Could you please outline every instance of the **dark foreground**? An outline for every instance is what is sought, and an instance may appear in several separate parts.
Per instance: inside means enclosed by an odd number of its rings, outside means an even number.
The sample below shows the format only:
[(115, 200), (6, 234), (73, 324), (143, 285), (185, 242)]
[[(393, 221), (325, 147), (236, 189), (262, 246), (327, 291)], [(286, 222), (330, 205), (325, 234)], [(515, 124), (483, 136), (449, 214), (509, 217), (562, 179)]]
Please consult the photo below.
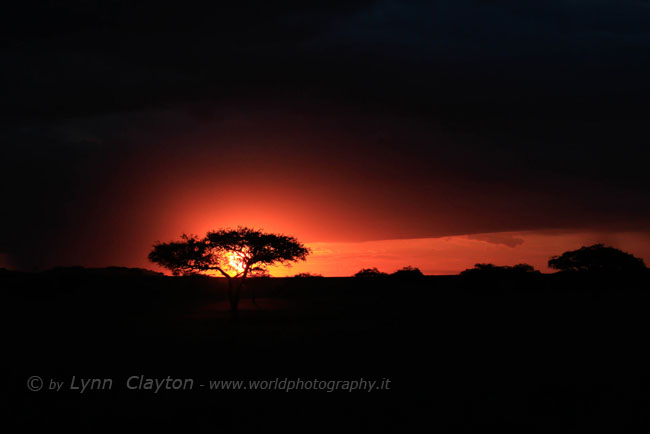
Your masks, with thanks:
[[(7, 320), (4, 358), (9, 361), (7, 402), (11, 432), (114, 432), (122, 430), (197, 432), (255, 432), (272, 430), (307, 432), (386, 432), (615, 433), (647, 433), (650, 428), (650, 384), (648, 344), (650, 293), (647, 278), (543, 275), (512, 279), (433, 277), (412, 280), (380, 279), (271, 279), (252, 282), (260, 299), (257, 307), (244, 300), (241, 312), (233, 318), (224, 302), (222, 282), (205, 277), (173, 278), (124, 269), (94, 270), (68, 269), (36, 274), (0, 273)], [(210, 390), (210, 381), (243, 379), (248, 390)], [(286, 390), (291, 381), (331, 387), (338, 383), (339, 390)], [(283, 390), (251, 390), (247, 380), (274, 380)], [(374, 391), (342, 389), (360, 380), (377, 382)], [(158, 391), (146, 389), (146, 378), (166, 382)], [(173, 390), (171, 379), (183, 380), (184, 390)], [(82, 383), (91, 379), (103, 379), (89, 384), (82, 394)]]

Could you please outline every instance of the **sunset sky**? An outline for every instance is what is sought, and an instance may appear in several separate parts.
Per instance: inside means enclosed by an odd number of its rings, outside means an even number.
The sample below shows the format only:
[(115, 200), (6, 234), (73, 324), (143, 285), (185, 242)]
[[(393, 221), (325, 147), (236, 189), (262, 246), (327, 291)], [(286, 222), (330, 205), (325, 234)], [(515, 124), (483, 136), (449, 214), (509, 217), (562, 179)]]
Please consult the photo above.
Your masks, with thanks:
[(295, 236), (314, 250), (307, 262), (273, 274), (316, 273), (331, 276), (348, 276), (367, 266), (390, 272), (407, 265), (417, 266), (427, 274), (454, 274), (480, 261), (504, 265), (526, 262), (545, 272), (548, 256), (602, 241), (650, 261), (650, 173), (647, 169), (650, 139), (650, 1), (537, 1), (533, 2), (461, 0), (428, 2), (388, 1), (237, 2), (227, 7), (189, 2), (118, 1), (20, 2), (2, 13), (3, 98), (0, 102), (1, 188), (0, 267), (34, 270), (67, 265), (156, 267), (145, 259), (153, 243), (222, 227), (245, 225)]

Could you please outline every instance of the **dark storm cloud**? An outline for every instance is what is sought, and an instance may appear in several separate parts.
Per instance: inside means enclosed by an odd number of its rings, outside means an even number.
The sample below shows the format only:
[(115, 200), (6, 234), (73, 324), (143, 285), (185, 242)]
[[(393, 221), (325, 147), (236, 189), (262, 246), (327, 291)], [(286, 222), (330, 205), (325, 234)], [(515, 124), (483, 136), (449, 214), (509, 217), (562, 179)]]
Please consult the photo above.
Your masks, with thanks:
[(512, 104), (524, 107), (531, 116), (543, 113), (548, 106), (592, 109), (581, 100), (605, 97), (614, 100), (631, 97), (620, 93), (649, 89), (646, 81), (649, 14), (647, 2), (630, 1), (622, 2), (482, 2), (462, 0), (450, 2), (378, 2), (312, 3), (302, 7), (266, 2), (237, 2), (235, 7), (207, 6), (200, 3), (142, 2), (48, 2), (49, 8), (37, 7), (27, 2), (4, 14), (5, 82), (12, 83), (4, 106), (6, 114), (74, 114), (155, 106), (182, 101), (280, 89), (311, 88), (373, 104), (378, 101), (451, 118), (481, 116), (512, 110)]
[[(168, 140), (245, 113), (301, 113), (357, 139), (351, 150), (332, 150), (331, 155), (345, 155), (361, 173), (388, 171), (414, 193), (412, 198), (387, 183), (382, 187), (395, 201), (379, 199), (372, 206), (387, 214), (397, 202), (406, 209), (419, 193), (422, 222), (436, 211), (455, 215), (455, 225), (428, 228), (414, 216), (410, 231), (391, 231), (377, 237), (439, 235), (445, 233), (477, 233), (498, 230), (593, 226), (648, 228), (650, 177), (645, 169), (650, 138), (646, 125), (650, 88), (650, 3), (646, 1), (490, 1), (468, 0), (428, 2), (367, 1), (351, 2), (233, 2), (229, 5), (195, 2), (126, 1), (18, 2), (4, 8), (1, 25), (3, 99), (0, 103), (3, 155), (2, 192), (9, 209), (3, 215), (0, 251), (22, 266), (52, 263), (64, 244), (75, 243), (75, 230), (101, 218), (102, 195), (110, 189), (125, 162), (147, 153), (143, 148), (175, 156), (182, 140)], [(187, 147), (187, 153), (202, 153), (201, 146)], [(427, 197), (431, 189), (443, 192)]]

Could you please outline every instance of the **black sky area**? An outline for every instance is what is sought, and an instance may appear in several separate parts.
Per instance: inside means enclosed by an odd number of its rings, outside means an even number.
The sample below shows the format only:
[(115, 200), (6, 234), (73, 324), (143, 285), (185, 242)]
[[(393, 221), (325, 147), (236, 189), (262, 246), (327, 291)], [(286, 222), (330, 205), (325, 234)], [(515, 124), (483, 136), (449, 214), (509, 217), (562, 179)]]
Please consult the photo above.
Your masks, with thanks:
[[(288, 182), (303, 182), (319, 195), (331, 183), (336, 206), (360, 207), (368, 215), (383, 217), (387, 224), (351, 222), (350, 235), (360, 226), (372, 227), (360, 239), (437, 236), (513, 230), (577, 229), (650, 231), (650, 173), (647, 168), (650, 140), (650, 1), (633, 0), (617, 1), (378, 1), (240, 2), (80, 1), (28, 1), (4, 3), (0, 15), (3, 93), (0, 101), (2, 206), (0, 249), (7, 266), (29, 269), (78, 260), (74, 248), (116, 237), (128, 221), (137, 223), (143, 205), (124, 192), (130, 184), (154, 190), (159, 176), (170, 178), (200, 174), (205, 157), (226, 159), (225, 165), (295, 173)], [(235, 137), (246, 129), (252, 140), (234, 150), (208, 139), (214, 135)], [(240, 128), (227, 123), (233, 119), (249, 122)]]

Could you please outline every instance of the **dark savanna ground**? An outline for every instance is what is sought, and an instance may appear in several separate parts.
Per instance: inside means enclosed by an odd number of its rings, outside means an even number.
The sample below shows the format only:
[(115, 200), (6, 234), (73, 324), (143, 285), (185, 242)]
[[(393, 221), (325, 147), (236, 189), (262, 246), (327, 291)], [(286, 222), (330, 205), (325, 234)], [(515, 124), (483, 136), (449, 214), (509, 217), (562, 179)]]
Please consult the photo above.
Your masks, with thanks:
[[(7, 402), (15, 432), (49, 432), (60, 426), (67, 431), (98, 432), (172, 430), (182, 432), (234, 432), (279, 430), (307, 432), (471, 432), (483, 433), (646, 432), (650, 426), (650, 385), (648, 343), (650, 296), (648, 276), (533, 275), (516, 278), (456, 276), (427, 277), (411, 280), (390, 278), (312, 278), (260, 279), (249, 282), (260, 298), (257, 308), (245, 299), (235, 320), (227, 310), (222, 280), (204, 277), (167, 277), (139, 270), (113, 269), (61, 269), (32, 274), (3, 271), (1, 276), (6, 322), (5, 359), (9, 361)], [(391, 379), (391, 389), (371, 392), (275, 391), (128, 391), (122, 386), (128, 376), (140, 374), (150, 377), (194, 378), (197, 382), (224, 379), (316, 378), (326, 380)], [(25, 381), (33, 375), (69, 382), (72, 376), (114, 378), (113, 390), (28, 392)]]

